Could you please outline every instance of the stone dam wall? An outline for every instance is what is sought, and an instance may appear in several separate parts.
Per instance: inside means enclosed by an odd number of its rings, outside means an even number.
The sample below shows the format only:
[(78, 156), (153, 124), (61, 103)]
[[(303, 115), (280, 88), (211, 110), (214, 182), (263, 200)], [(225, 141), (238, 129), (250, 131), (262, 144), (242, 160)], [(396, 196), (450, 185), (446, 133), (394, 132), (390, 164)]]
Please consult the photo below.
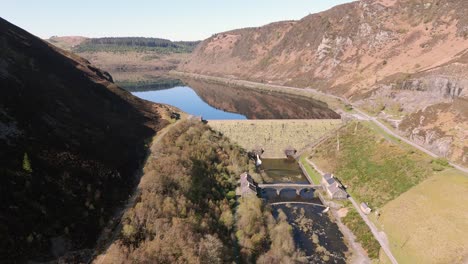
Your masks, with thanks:
[(220, 132), (235, 143), (247, 150), (258, 149), (263, 148), (265, 151), (262, 156), (264, 158), (285, 158), (284, 150), (288, 148), (293, 148), (299, 151), (303, 149), (340, 127), (343, 122), (339, 119), (325, 119), (291, 120), (208, 120), (208, 125), (215, 130)]

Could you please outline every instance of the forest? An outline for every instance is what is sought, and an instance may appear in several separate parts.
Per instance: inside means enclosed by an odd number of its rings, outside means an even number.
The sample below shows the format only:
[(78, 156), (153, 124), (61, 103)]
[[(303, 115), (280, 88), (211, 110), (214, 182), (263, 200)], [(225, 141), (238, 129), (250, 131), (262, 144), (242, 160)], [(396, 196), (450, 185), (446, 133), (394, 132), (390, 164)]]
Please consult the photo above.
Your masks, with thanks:
[(145, 165), (143, 178), (139, 188), (139, 194), (133, 207), (126, 212), (122, 220), (123, 226), (117, 243), (121, 262), (146, 263), (225, 263), (230, 262), (255, 263), (289, 262), (304, 255), (295, 248), (292, 233), (292, 227), (286, 222), (286, 216), (281, 212), (276, 220), (267, 206), (256, 196), (236, 198), (235, 190), (240, 174), (249, 169), (249, 162), (243, 150), (232, 144), (224, 137), (201, 122), (191, 121), (181, 121), (168, 132), (157, 146), (153, 147), (151, 157)]
[(103, 38), (91, 38), (84, 41), (80, 44), (73, 48), (73, 52), (102, 52), (100, 51), (109, 52), (122, 52), (137, 51), (139, 52), (150, 51), (167, 54), (168, 53), (190, 53), (199, 43), (199, 41), (178, 41), (174, 42), (166, 39), (156, 38), (132, 37), (105, 37)]

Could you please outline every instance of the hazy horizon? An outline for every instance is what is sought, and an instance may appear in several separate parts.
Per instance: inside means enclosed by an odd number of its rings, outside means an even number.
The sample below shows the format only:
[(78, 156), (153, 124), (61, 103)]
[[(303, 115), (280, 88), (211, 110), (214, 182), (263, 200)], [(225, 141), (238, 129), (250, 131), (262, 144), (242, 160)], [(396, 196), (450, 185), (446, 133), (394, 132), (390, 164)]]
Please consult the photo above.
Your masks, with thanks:
[(312, 2), (305, 0), (296, 0), (294, 3), (276, 0), (268, 1), (262, 0), (252, 3), (246, 0), (241, 0), (233, 2), (220, 2), (213, 0), (204, 0), (195, 2), (181, 1), (168, 2), (144, 0), (130, 2), (122, 1), (96, 1), (86, 0), (78, 2), (68, 2), (56, 0), (34, 1), (19, 0), (2, 3), (1, 17), (39, 37), (46, 38), (53, 36), (113, 37), (153, 37), (169, 39), (174, 41), (183, 40), (190, 41), (206, 39), (213, 34), (239, 28), (260, 26), (278, 21), (289, 20), (298, 20), (310, 14), (326, 10), (334, 6), (353, 1), (347, 0), (337, 0)]

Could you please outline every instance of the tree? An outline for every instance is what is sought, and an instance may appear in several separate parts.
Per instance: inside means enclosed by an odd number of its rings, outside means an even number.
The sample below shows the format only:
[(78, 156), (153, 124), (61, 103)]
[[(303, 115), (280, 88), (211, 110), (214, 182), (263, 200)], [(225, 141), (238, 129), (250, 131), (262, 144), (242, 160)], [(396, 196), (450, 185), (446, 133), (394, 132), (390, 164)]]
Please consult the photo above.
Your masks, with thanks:
[(23, 162), (22, 166), (23, 170), (29, 173), (32, 173), (33, 170), (32, 169), (30, 161), (27, 153), (24, 153)]

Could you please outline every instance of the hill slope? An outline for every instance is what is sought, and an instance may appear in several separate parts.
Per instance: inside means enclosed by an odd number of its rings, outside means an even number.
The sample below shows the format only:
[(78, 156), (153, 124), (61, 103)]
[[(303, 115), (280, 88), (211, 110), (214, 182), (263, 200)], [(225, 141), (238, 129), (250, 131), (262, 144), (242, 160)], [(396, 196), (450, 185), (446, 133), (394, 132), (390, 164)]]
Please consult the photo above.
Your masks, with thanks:
[(99, 232), (119, 204), (127, 198), (135, 183), (135, 175), (146, 154), (145, 140), (151, 137), (165, 122), (157, 114), (157, 105), (138, 99), (114, 84), (109, 74), (96, 68), (87, 61), (66, 51), (60, 50), (0, 18), (0, 172), (1, 176), (0, 193), (2, 202), (0, 206), (0, 260), (9, 262), (30, 260), (43, 261), (58, 257), (68, 252), (92, 247)]
[[(302, 87), (310, 87), (348, 98), (369, 111), (393, 122), (396, 128), (402, 122), (401, 133), (441, 155), (449, 157), (458, 162), (468, 164), (468, 149), (463, 131), (468, 130), (468, 118), (466, 114), (468, 106), (468, 17), (468, 2), (461, 0), (437, 0), (427, 1), (405, 0), (363, 0), (335, 7), (325, 12), (310, 15), (298, 21), (288, 21), (273, 23), (262, 27), (240, 29), (216, 34), (202, 42), (195, 50), (190, 59), (179, 66), (179, 70), (188, 72)], [(418, 120), (421, 116), (427, 120), (435, 120), (435, 127)]]
[(73, 52), (87, 59), (100, 68), (110, 72), (118, 83), (125, 86), (131, 86), (152, 83), (165, 83), (169, 78), (165, 75), (169, 71), (175, 69), (180, 62), (186, 60), (195, 47), (199, 44), (199, 41), (171, 41), (166, 39), (152, 38), (130, 37), (89, 38), (73, 36), (67, 36), (59, 37), (55, 36), (46, 40), (56, 46)]

